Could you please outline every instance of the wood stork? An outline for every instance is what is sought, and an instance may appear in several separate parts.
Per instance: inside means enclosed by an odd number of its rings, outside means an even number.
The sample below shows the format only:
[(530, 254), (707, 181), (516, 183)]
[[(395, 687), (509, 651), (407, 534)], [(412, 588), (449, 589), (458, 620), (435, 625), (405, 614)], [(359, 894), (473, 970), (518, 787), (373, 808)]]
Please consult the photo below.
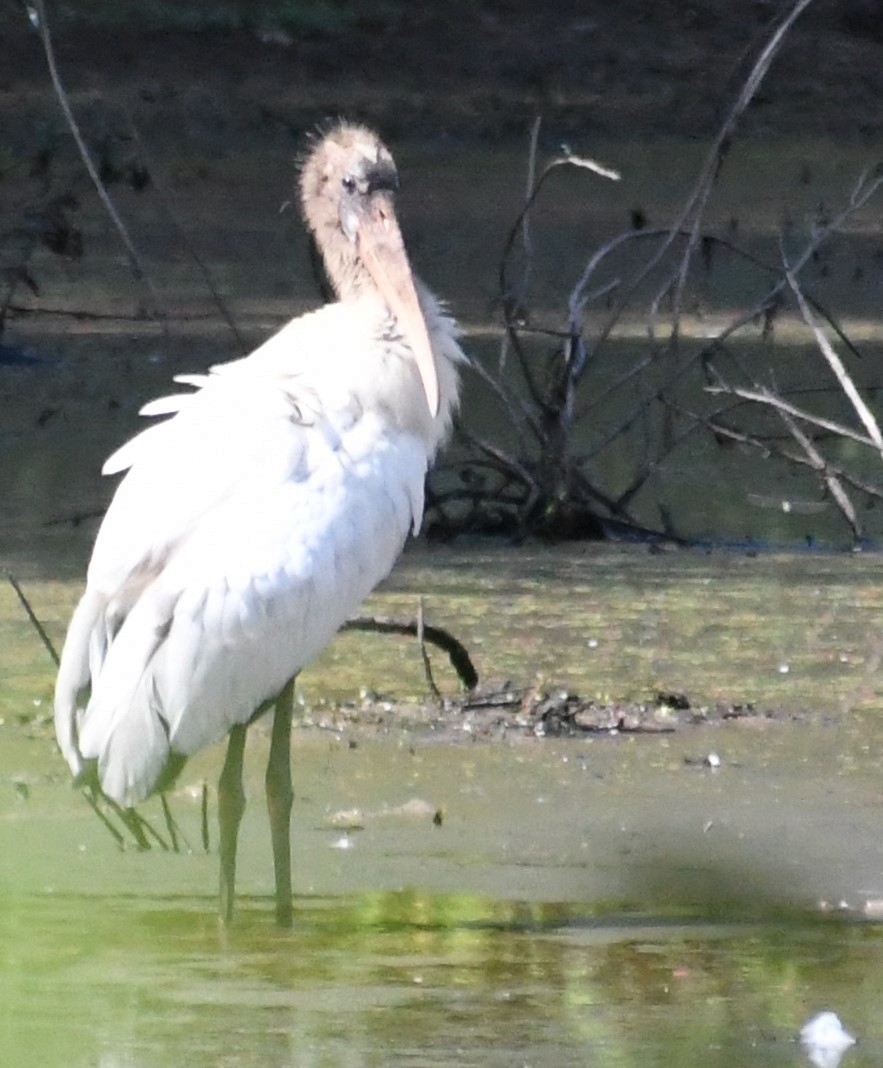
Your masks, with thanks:
[(398, 175), (391, 155), (373, 131), (341, 122), (316, 141), (301, 170), (300, 191), (304, 217), (315, 238), (339, 300), (293, 320), (246, 358), (176, 379), (195, 389), (146, 404), (141, 414), (172, 417), (148, 427), (108, 458), (104, 474), (126, 471), (97, 535), (83, 596), (69, 625), (56, 684), (55, 723), (58, 743), (75, 776), (97, 775), (103, 792), (123, 806), (133, 806), (168, 783), (188, 755), (230, 734), (219, 788), (221, 919), (232, 916), (237, 835), (244, 807), (242, 761), (247, 725), (270, 706), (275, 707), (266, 785), (275, 866), (277, 922), (289, 925), (292, 916), (289, 831), (291, 803), (290, 738), (294, 677), (324, 646), (394, 564), (410, 531), (421, 525), (426, 471), (449, 428), (458, 393), (458, 364), (464, 360), (455, 325), (432, 295), (412, 276), (392, 203)]

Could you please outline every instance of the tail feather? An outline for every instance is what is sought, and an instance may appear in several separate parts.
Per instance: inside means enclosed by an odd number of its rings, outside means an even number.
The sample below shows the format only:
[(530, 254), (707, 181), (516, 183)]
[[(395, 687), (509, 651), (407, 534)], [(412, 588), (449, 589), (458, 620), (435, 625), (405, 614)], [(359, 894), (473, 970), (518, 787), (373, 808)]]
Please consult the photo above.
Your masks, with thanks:
[(169, 741), (163, 722), (149, 702), (136, 695), (124, 721), (116, 723), (103, 737), (100, 752), (97, 753), (99, 778), (103, 792), (124, 806), (131, 807), (143, 801), (152, 791), (167, 765), (170, 757)]
[(145, 799), (153, 789), (170, 757), (168, 730), (151, 668), (152, 660), (166, 633), (171, 606), (161, 604), (161, 597), (146, 595), (135, 605), (109, 646), (100, 672), (92, 677), (92, 694), (80, 724), (79, 749), (82, 757), (97, 760), (102, 791), (121, 804), (131, 806)]
[(90, 682), (90, 660), (95, 661), (93, 636), (100, 623), (105, 607), (105, 598), (87, 590), (77, 606), (69, 626), (60, 662), (55, 691), (54, 714), (56, 737), (62, 753), (76, 778), (83, 773), (85, 765), (78, 738), (78, 716), (77, 703), (80, 695)]

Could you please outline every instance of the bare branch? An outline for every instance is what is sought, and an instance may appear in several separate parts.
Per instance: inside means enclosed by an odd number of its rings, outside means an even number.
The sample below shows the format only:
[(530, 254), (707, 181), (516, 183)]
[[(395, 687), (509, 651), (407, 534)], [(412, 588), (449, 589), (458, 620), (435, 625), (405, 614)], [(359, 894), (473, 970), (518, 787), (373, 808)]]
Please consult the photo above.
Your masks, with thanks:
[(32, 24), (38, 31), (43, 47), (51, 80), (64, 116), (90, 178), (126, 249), (133, 272), (137, 278), (143, 282), (149, 291), (153, 302), (150, 314), (159, 319), (159, 310), (162, 306), (158, 291), (144, 265), (123, 221), (98, 173), (76, 120), (57, 68), (54, 50), (43, 0), (28, 0), (28, 13)]
[(689, 234), (686, 248), (675, 276), (663, 285), (651, 303), (651, 317), (655, 318), (661, 300), (674, 283), (675, 287), (673, 329), (677, 332), (683, 294), (692, 258), (699, 241), (701, 222), (711, 192), (739, 120), (755, 95), (792, 25), (813, 0), (797, 0), (781, 22), (763, 48), (718, 133), (707, 156), (694, 190), (672, 230), (677, 232), (687, 227)]
[(390, 633), (415, 637), (436, 645), (447, 653), (461, 683), (466, 690), (472, 690), (478, 685), (479, 677), (470, 656), (464, 645), (450, 633), (442, 628), (424, 623), (422, 617), (418, 620), (405, 620), (382, 616), (352, 618), (344, 623), (341, 630), (353, 630), (380, 633)]
[(422, 595), (418, 599), (418, 611), (416, 623), (416, 636), (420, 649), (426, 682), (432, 696), (438, 701), (442, 701), (442, 695), (434, 679), (426, 642), (424, 612), (424, 601)]
[(788, 402), (779, 394), (765, 387), (746, 388), (727, 384), (721, 380), (721, 384), (705, 386), (705, 392), (712, 394), (725, 394), (737, 397), (747, 401), (766, 406), (774, 410), (781, 416), (799, 420), (840, 437), (848, 439), (865, 446), (876, 448), (876, 442), (868, 437), (843, 424), (800, 408)]
[(812, 331), (819, 348), (835, 375), (843, 391), (851, 403), (873, 444), (883, 458), (883, 440), (878, 423), (860, 394), (847, 370), (820, 327), (813, 314), (793, 273), (787, 269), (788, 282), (797, 299), (803, 318)]
[[(506, 365), (507, 344), (512, 346), (532, 400), (538, 406), (543, 406), (543, 393), (522, 347), (519, 334), (521, 307), (526, 299), (526, 291), (532, 265), (532, 245), (528, 230), (530, 213), (548, 177), (559, 167), (571, 165), (586, 169), (612, 180), (619, 180), (619, 173), (586, 157), (576, 155), (566, 146), (562, 146), (563, 154), (552, 158), (546, 165), (537, 180), (530, 186), (527, 199), (509, 232), (500, 263), (498, 278), (506, 328), (506, 340), (501, 348), (499, 365), (501, 375)], [(523, 234), (523, 243), (526, 259), (520, 288), (513, 288), (508, 279), (509, 260), (519, 232)], [(528, 174), (532, 177), (536, 164), (536, 148), (540, 120), (536, 120), (532, 129)]]
[(13, 574), (7, 570), (6, 575), (9, 582), (13, 588), (26, 615), (56, 667), (59, 665), (59, 656), (48, 634), (34, 612), (22, 588)]
[(249, 347), (244, 340), (227, 302), (220, 293), (207, 266), (181, 222), (176, 209), (172, 192), (167, 188), (159, 177), (159, 171), (155, 163), (150, 157), (133, 117), (126, 108), (126, 115), (132, 135), (138, 147), (139, 152), (150, 174), (152, 184), (169, 219), (181, 239), (188, 254), (195, 264), (211, 297), (233, 337), (240, 352), (244, 355), (249, 351)]
[(860, 538), (862, 533), (861, 526), (850, 498), (842, 486), (839, 478), (834, 472), (808, 436), (802, 430), (789, 413), (780, 409), (779, 414), (783, 421), (806, 454), (810, 465), (821, 477), (852, 530), (855, 537)]

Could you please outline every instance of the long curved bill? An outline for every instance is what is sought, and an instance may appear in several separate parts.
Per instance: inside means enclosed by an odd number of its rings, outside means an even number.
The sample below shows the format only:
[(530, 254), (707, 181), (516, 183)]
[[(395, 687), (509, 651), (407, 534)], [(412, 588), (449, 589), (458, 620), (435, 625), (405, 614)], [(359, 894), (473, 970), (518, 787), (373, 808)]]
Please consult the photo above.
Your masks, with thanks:
[(437, 370), (425, 320), (418, 299), (402, 236), (389, 197), (376, 193), (371, 197), (370, 208), (360, 219), (356, 238), (360, 255), (386, 303), (395, 316), (414, 355), (431, 416), (436, 417), (439, 407), (439, 388)]

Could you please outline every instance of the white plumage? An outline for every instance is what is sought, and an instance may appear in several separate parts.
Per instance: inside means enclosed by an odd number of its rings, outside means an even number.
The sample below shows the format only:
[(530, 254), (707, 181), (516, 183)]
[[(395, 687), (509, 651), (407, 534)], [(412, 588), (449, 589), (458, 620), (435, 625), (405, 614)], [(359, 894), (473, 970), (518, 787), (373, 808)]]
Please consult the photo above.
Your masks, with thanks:
[[(417, 297), (391, 209), (392, 162), (382, 144), (365, 129), (341, 124), (318, 144), (305, 165), (302, 182), (305, 211), (341, 300), (292, 321), (247, 358), (215, 367), (206, 375), (181, 377), (190, 390), (146, 405), (143, 415), (170, 417), (148, 427), (110, 457), (104, 473), (126, 472), (97, 536), (83, 597), (70, 624), (56, 686), (56, 727), (60, 748), (77, 776), (95, 760), (102, 790), (123, 805), (135, 805), (151, 792), (173, 754), (188, 756), (245, 723), (318, 653), (393, 565), (409, 532), (421, 525), (424, 476), (450, 423), (457, 398), (457, 363), (463, 359), (453, 322), (421, 286)], [(382, 260), (378, 279), (368, 257)], [(76, 705), (89, 687), (85, 709)]]

